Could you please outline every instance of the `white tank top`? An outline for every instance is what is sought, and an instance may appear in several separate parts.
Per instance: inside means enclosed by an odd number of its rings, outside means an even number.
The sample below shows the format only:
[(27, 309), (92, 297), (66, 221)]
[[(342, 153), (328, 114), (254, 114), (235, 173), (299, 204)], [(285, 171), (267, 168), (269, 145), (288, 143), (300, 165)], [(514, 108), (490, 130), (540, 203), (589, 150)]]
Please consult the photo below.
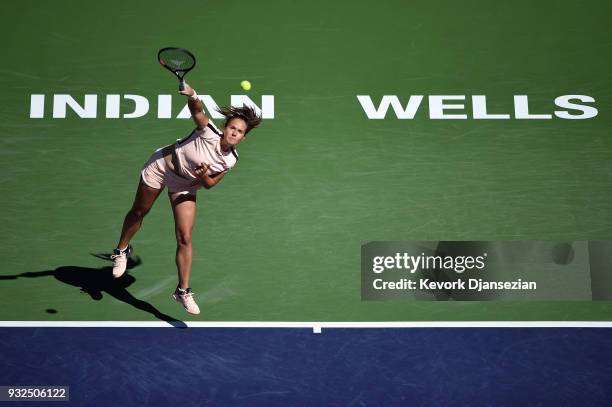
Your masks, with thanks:
[(238, 157), (237, 151), (233, 147), (226, 153), (221, 150), (220, 142), (223, 133), (218, 129), (210, 121), (204, 129), (196, 129), (192, 131), (190, 135), (176, 142), (175, 147), (178, 163), (178, 173), (185, 178), (196, 180), (195, 169), (203, 163), (210, 166), (207, 174), (214, 174), (229, 170), (236, 165)]

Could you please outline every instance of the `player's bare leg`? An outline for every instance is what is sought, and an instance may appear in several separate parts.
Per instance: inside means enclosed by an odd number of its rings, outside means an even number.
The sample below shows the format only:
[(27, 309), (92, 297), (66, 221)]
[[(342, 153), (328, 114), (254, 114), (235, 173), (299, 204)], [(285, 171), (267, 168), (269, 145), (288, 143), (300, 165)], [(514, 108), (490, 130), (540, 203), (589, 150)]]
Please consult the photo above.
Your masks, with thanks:
[(132, 251), (129, 243), (132, 238), (141, 227), (143, 219), (150, 210), (161, 191), (150, 187), (140, 181), (133, 204), (131, 208), (126, 215), (124, 219), (121, 235), (116, 249), (111, 257), (114, 263), (113, 268), (113, 276), (116, 278), (121, 277), (125, 272), (128, 258)]
[(141, 181), (139, 184), (133, 204), (131, 208), (128, 212), (125, 217), (121, 234), (117, 247), (117, 248), (122, 249), (128, 245), (132, 238), (141, 227), (143, 219), (149, 212), (162, 190), (155, 189), (148, 186)]
[(189, 313), (195, 314), (199, 314), (199, 308), (193, 299), (193, 294), (189, 286), (189, 280), (191, 272), (192, 258), (192, 234), (196, 213), (196, 198), (193, 194), (169, 194), (175, 222), (175, 231), (177, 244), (176, 255), (176, 261), (179, 283), (176, 291), (173, 296), (177, 302), (180, 302)]

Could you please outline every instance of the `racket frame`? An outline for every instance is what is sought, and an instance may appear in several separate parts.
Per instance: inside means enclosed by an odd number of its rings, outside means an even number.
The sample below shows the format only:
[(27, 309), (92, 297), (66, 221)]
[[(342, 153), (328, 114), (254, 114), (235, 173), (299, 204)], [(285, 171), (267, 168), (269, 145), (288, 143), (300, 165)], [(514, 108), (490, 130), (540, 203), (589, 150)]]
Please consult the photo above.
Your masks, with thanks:
[[(183, 91), (185, 87), (185, 83), (184, 79), (185, 75), (195, 67), (196, 63), (196, 59), (193, 53), (192, 53), (186, 49), (177, 47), (166, 47), (158, 50), (158, 61), (163, 67), (167, 69), (174, 74), (178, 78), (179, 82), (179, 90)], [(176, 51), (183, 52), (189, 55), (193, 60), (193, 64), (190, 68), (186, 69), (173, 69), (166, 65), (160, 54), (166, 51)]]

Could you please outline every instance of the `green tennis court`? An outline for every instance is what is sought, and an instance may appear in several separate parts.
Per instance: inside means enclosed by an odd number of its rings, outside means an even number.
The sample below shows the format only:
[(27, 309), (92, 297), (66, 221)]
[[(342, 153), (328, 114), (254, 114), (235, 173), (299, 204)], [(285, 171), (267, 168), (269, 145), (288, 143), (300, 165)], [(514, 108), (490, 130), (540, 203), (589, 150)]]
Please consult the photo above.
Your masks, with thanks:
[[(156, 320), (158, 316), (143, 304), (173, 318), (209, 321), (612, 320), (612, 304), (608, 301), (489, 302), (361, 301), (360, 248), (364, 241), (451, 240), (606, 240), (612, 235), (612, 79), (611, 4), (607, 2), (510, 2), (388, 1), (373, 3), (344, 1), (183, 2), (180, 7), (167, 2), (121, 1), (57, 3), (25, 0), (2, 11), (0, 32), (6, 43), (0, 78), (1, 185), (0, 218), (4, 231), (0, 251), (0, 320)], [(193, 121), (176, 118), (186, 105), (174, 78), (156, 63), (157, 49), (167, 46), (183, 46), (196, 54), (199, 63), (186, 79), (203, 95), (208, 95), (219, 105), (229, 104), (233, 95), (246, 95), (259, 107), (267, 99), (270, 117), (239, 146), (240, 163), (215, 189), (199, 191), (192, 284), (203, 312), (197, 317), (188, 316), (169, 298), (176, 285), (174, 226), (168, 198), (163, 193), (132, 243), (141, 262), (130, 271), (130, 278), (117, 286), (97, 286), (98, 294), (83, 292), (83, 284), (94, 284), (110, 263), (90, 254), (109, 253), (116, 243), (124, 216), (132, 202), (141, 167), (154, 150), (190, 133)], [(385, 95), (395, 96), (405, 110), (412, 95), (424, 96), (412, 119), (399, 119), (391, 106), (383, 119), (369, 119), (357, 96), (366, 94), (377, 109)], [(564, 95), (586, 95), (595, 101), (580, 103), (597, 109), (597, 116), (580, 120), (563, 119), (555, 111), (579, 117), (582, 111), (556, 106), (555, 99)], [(460, 95), (445, 113), (466, 115), (466, 119), (431, 119), (432, 95)], [(509, 119), (474, 119), (474, 95), (485, 95), (488, 114), (508, 115)], [(527, 95), (530, 114), (551, 118), (516, 119), (516, 96)], [(87, 119), (68, 106), (61, 119), (62, 95), (69, 95), (82, 109), (91, 94)], [(119, 95), (119, 118), (109, 117), (109, 95)], [(125, 118), (146, 103), (148, 112), (139, 117)], [(164, 118), (167, 96), (171, 95), (171, 118)], [(238, 86), (246, 78), (254, 87), (247, 93)]]

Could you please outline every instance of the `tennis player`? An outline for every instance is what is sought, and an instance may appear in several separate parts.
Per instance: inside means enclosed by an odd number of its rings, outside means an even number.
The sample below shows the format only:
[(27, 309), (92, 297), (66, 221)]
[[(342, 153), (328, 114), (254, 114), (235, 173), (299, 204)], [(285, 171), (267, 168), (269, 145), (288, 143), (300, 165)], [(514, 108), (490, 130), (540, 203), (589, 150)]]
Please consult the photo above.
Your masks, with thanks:
[(179, 92), (188, 97), (188, 106), (197, 127), (186, 137), (171, 145), (156, 150), (144, 165), (133, 205), (125, 217), (119, 241), (111, 256), (113, 263), (113, 277), (120, 278), (126, 271), (127, 258), (134, 252), (129, 243), (141, 226), (143, 220), (164, 188), (167, 187), (175, 223), (175, 232), (177, 244), (176, 255), (176, 263), (178, 270), (178, 285), (172, 296), (178, 302), (191, 314), (199, 314), (200, 310), (193, 297), (193, 292), (189, 285), (192, 262), (192, 233), (196, 212), (196, 191), (202, 187), (209, 189), (218, 184), (230, 169), (236, 165), (238, 158), (236, 147), (246, 136), (248, 132), (260, 124), (262, 118), (249, 106), (222, 108), (217, 110), (225, 117), (224, 129), (220, 131), (203, 112), (202, 103), (193, 89), (185, 83), (185, 89)]

